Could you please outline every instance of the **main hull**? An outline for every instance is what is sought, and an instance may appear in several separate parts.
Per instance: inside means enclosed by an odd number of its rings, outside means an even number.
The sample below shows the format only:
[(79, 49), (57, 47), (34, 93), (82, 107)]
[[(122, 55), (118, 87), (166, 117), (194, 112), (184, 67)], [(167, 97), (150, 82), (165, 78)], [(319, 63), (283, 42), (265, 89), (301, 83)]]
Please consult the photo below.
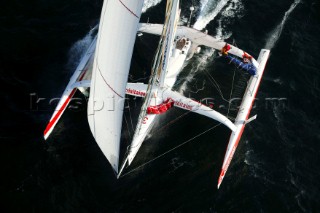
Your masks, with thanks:
[[(153, 96), (151, 99), (149, 107), (155, 106), (161, 104), (167, 100), (162, 94), (162, 90), (167, 90), (171, 91), (171, 90), (175, 83), (178, 75), (182, 68), (188, 53), (189, 49), (191, 45), (191, 41), (186, 42), (183, 46), (179, 45), (179, 40), (177, 40), (174, 45), (172, 50), (170, 50), (170, 55), (168, 67), (163, 86), (162, 88), (158, 88), (152, 91)], [(156, 118), (157, 118), (157, 114), (146, 114), (144, 117), (139, 129), (135, 134), (132, 142), (130, 151), (127, 157), (129, 161), (125, 161), (130, 165), (137, 153), (146, 137), (150, 131), (153, 125)], [(146, 93), (146, 88), (142, 92), (137, 84), (135, 88), (131, 88), (129, 84), (126, 92), (133, 91), (138, 91), (135, 96), (139, 96)], [(133, 95), (135, 94), (129, 93), (126, 94)]]

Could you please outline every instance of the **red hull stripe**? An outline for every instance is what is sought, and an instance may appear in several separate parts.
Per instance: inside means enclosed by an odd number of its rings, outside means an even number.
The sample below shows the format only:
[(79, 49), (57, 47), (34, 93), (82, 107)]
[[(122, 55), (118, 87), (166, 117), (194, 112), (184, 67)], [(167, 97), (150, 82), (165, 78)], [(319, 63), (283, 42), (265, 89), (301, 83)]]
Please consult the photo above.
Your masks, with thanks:
[[(58, 111), (56, 115), (54, 117), (48, 124), (44, 132), (44, 134), (45, 136), (56, 123), (61, 116), (65, 109), (69, 103), (71, 99), (75, 93), (76, 92), (76, 88), (74, 88), (71, 92), (67, 99), (66, 100)], [(86, 69), (82, 74), (79, 79), (79, 81), (81, 81), (85, 75), (85, 74), (88, 69)]]
[[(245, 125), (244, 124), (241, 128), (240, 132), (236, 140), (236, 142), (233, 148), (234, 149), (236, 149), (243, 133)], [(251, 101), (250, 109), (247, 114), (246, 116), (246, 120), (247, 120), (251, 111), (253, 104), (254, 101), (258, 90), (257, 90), (255, 94), (252, 103)], [(234, 154), (234, 152), (231, 157), (230, 155), (226, 165), (228, 165), (227, 167), (229, 166), (229, 162), (230, 162)], [(222, 169), (224, 170), (224, 172), (228, 169), (226, 168)], [(258, 88), (260, 84), (260, 83), (259, 81)]]
[(55, 124), (60, 117), (61, 115), (64, 111), (66, 107), (69, 103), (71, 99), (75, 93), (76, 89), (73, 89), (70, 94), (67, 98), (65, 102), (64, 102), (62, 106), (58, 111), (56, 115), (54, 117), (49, 123), (46, 128), (44, 132), (44, 135), (46, 135)]

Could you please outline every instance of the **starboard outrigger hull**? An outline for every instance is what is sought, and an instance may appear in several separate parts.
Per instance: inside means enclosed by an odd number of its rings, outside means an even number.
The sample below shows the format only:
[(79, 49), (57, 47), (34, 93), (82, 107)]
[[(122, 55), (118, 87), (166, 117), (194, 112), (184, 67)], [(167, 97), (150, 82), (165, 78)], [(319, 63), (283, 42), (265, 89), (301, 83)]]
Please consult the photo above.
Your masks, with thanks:
[(262, 49), (258, 58), (258, 62), (259, 66), (256, 75), (252, 76), (249, 81), (243, 98), (240, 106), (239, 111), (234, 123), (236, 127), (236, 130), (232, 132), (229, 141), (226, 153), (224, 159), (220, 175), (218, 181), (218, 188), (219, 188), (226, 173), (240, 140), (251, 111), (257, 92), (262, 78), (267, 61), (269, 56), (270, 50)]

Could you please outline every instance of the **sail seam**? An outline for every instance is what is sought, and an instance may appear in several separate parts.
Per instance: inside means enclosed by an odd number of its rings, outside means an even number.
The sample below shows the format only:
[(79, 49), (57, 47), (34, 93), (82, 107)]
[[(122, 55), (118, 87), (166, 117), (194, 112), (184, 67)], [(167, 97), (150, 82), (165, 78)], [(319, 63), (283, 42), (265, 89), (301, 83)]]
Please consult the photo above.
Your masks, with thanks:
[(132, 14), (137, 18), (140, 19), (140, 17), (139, 17), (129, 8), (120, 0), (118, 1)]
[(102, 78), (107, 85), (115, 94), (121, 98), (123, 98), (123, 96), (122, 96), (113, 89), (107, 82), (101, 72), (100, 68), (98, 67), (99, 72)]

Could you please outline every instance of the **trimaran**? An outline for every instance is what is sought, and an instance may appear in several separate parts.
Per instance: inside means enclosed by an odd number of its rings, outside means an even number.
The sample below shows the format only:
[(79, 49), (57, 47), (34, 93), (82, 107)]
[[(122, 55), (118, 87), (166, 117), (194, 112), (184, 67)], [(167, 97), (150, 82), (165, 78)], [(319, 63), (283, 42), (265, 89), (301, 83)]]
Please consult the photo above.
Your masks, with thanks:
[[(209, 117), (225, 125), (231, 130), (231, 134), (218, 181), (218, 189), (222, 181), (237, 147), (246, 124), (256, 117), (248, 119), (264, 70), (270, 51), (262, 48), (257, 61), (244, 51), (221, 40), (217, 39), (195, 29), (178, 25), (180, 15), (179, 0), (167, 0), (164, 24), (139, 24), (143, 4), (143, 0), (109, 0), (104, 2), (97, 35), (88, 49), (70, 80), (44, 132), (44, 138), (47, 139), (71, 100), (77, 89), (84, 93), (90, 88), (89, 100), (87, 110), (88, 120), (91, 131), (98, 145), (110, 163), (118, 178), (123, 169), (131, 164), (138, 151), (150, 130), (158, 114), (164, 113), (173, 106)], [(238, 113), (234, 123), (225, 116), (203, 104), (186, 97), (172, 89), (177, 77), (187, 57), (192, 55), (200, 44), (220, 51), (238, 66), (251, 73)], [(153, 62), (149, 84), (127, 82), (134, 45), (137, 32), (159, 35), (160, 39)], [(125, 94), (145, 98), (142, 106), (130, 148), (121, 165), (119, 165), (121, 131), (125, 96)], [(241, 60), (247, 60), (246, 64)]]

